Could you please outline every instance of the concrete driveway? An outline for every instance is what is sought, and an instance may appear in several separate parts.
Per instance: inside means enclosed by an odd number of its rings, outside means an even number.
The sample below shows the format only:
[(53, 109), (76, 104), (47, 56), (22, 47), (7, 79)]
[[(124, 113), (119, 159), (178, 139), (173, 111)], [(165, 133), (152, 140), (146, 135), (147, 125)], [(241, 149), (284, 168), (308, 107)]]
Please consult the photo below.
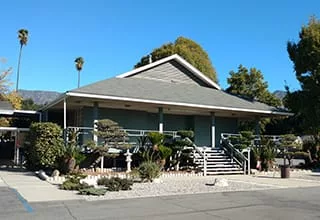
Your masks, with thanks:
[(79, 199), (75, 192), (59, 190), (57, 186), (48, 183), (48, 182), (40, 180), (34, 173), (22, 170), (13, 169), (9, 171), (5, 170), (0, 170), (0, 185), (8, 187), (16, 190), (23, 198), (29, 202), (51, 201), (72, 200)]

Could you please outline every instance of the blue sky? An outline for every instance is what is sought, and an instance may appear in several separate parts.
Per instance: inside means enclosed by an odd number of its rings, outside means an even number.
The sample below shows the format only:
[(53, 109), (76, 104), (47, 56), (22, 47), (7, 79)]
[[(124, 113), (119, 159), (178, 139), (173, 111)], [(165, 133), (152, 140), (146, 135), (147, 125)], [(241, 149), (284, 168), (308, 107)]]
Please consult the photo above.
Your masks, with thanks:
[(38, 0), (21, 1), (13, 0), (1, 2), (1, 17), (0, 56), (7, 59), (6, 67), (14, 67), (11, 79), (15, 83), (19, 45), (17, 34), (18, 29), (25, 28), (29, 30), (29, 43), (23, 50), (21, 65), (20, 89), (26, 89), (64, 91), (77, 87), (77, 73), (74, 66), (74, 59), (79, 56), (84, 57), (85, 62), (81, 77), (81, 84), (83, 85), (114, 76), (131, 70), (140, 57), (149, 53), (153, 49), (182, 36), (190, 38), (197, 42), (207, 51), (218, 74), (219, 83), (224, 88), (228, 87), (226, 80), (229, 75), (230, 70), (236, 70), (239, 64), (249, 67), (256, 67), (262, 71), (271, 91), (284, 88), (285, 80), (292, 89), (300, 88), (293, 71), (293, 65), (289, 59), (286, 50), (286, 41), (291, 40), (297, 40), (301, 26), (307, 23), (310, 16), (315, 15), (320, 19), (320, 0), (307, 0), (303, 2), (296, 0), (273, 0), (265, 1), (247, 0), (237, 1), (233, 0), (197, 1), (168, 0), (156, 1), (86, 0), (68, 1), (58, 0), (54, 1)]

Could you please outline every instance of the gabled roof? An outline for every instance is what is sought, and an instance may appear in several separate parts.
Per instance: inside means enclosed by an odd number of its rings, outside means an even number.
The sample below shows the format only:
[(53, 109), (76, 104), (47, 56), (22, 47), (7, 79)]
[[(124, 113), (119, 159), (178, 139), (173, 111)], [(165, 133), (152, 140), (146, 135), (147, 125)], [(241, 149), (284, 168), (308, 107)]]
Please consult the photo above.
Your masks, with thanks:
[(180, 84), (171, 83), (139, 78), (112, 78), (110, 79), (101, 81), (67, 92), (65, 96), (72, 96), (103, 99), (110, 100), (127, 101), (168, 105), (182, 106), (200, 108), (209, 109), (213, 111), (218, 110), (233, 111), (248, 112), (265, 114), (286, 115), (290, 115), (290, 113), (274, 107), (255, 101), (249, 101), (227, 93), (223, 91), (210, 88), (192, 85), (187, 86)]
[(126, 78), (134, 75), (146, 70), (157, 66), (170, 61), (174, 60), (183, 66), (191, 72), (196, 77), (200, 80), (204, 82), (206, 84), (215, 88), (221, 91), (221, 87), (216, 83), (206, 76), (196, 68), (189, 63), (177, 54), (175, 54), (168, 57), (159, 60), (141, 67), (135, 69), (125, 73), (116, 76), (116, 78)]

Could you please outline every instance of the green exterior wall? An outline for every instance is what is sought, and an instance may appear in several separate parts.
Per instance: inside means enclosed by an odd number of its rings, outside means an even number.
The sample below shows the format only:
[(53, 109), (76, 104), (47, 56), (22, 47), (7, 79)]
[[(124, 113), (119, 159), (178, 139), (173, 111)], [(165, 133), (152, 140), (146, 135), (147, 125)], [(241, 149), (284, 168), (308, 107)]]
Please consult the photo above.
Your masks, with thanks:
[[(194, 120), (195, 143), (198, 146), (211, 146), (211, 116), (196, 116), (195, 115)], [(220, 143), (220, 139), (221, 133), (238, 133), (238, 119), (234, 118), (215, 117), (215, 146), (218, 147)]]

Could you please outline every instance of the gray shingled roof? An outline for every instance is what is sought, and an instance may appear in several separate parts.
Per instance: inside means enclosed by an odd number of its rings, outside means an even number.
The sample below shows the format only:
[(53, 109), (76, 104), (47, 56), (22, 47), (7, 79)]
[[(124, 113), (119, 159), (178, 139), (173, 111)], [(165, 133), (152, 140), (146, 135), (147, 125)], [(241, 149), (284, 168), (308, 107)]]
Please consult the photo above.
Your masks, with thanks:
[(127, 78), (111, 78), (69, 91), (69, 92), (90, 94), (121, 97), (170, 102), (175, 102), (211, 106), (246, 109), (262, 111), (283, 112), (283, 110), (272, 107), (259, 102), (252, 102), (229, 94), (223, 91), (199, 86), (194, 85), (170, 83), (147, 79)]

